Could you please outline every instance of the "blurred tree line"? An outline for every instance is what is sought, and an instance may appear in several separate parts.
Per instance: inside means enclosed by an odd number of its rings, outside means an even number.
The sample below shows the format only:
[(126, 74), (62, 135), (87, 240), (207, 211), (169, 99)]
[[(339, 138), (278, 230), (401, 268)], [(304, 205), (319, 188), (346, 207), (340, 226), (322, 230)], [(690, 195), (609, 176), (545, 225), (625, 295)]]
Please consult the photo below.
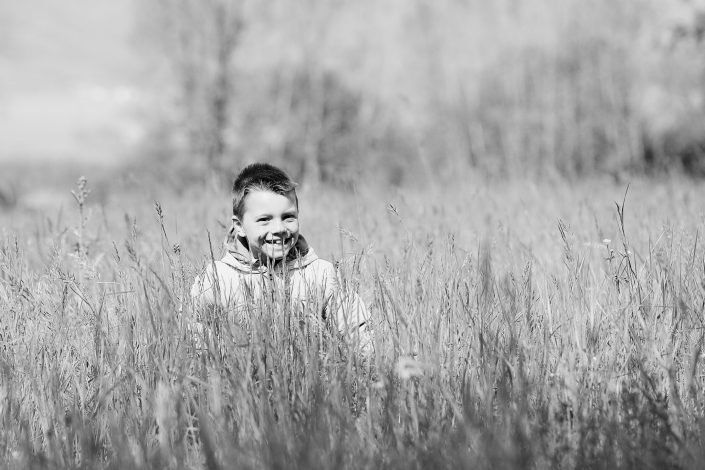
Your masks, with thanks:
[[(705, 11), (693, 2), (642, 0), (628, 3), (536, 0), (483, 2), (468, 0), (362, 2), (356, 5), (334, 0), (251, 2), (239, 0), (150, 0), (140, 5), (140, 35), (159, 74), (154, 88), (162, 110), (152, 116), (152, 132), (146, 150), (154, 160), (181, 169), (184, 179), (198, 170), (213, 171), (229, 180), (242, 164), (261, 159), (285, 166), (300, 182), (346, 185), (363, 178), (394, 184), (427, 179), (430, 174), (442, 180), (473, 170), (495, 177), (541, 176), (579, 177), (590, 174), (677, 171), (705, 177), (705, 67), (704, 47)], [(680, 15), (665, 15), (667, 2)]]

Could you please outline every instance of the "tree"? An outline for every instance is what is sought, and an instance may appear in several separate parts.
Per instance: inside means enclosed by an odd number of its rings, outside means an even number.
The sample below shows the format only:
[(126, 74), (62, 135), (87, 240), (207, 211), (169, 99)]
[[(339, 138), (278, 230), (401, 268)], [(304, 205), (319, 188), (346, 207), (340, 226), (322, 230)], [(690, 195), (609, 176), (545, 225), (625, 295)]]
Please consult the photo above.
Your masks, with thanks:
[(234, 84), (236, 77), (233, 55), (237, 48), (244, 26), (243, 2), (236, 0), (152, 0), (141, 5), (143, 16), (142, 36), (148, 35), (148, 41), (156, 45), (158, 51), (165, 61), (173, 91), (178, 131), (185, 131), (187, 151), (190, 155), (205, 159), (209, 167), (217, 169), (228, 150), (229, 109), (232, 105)]

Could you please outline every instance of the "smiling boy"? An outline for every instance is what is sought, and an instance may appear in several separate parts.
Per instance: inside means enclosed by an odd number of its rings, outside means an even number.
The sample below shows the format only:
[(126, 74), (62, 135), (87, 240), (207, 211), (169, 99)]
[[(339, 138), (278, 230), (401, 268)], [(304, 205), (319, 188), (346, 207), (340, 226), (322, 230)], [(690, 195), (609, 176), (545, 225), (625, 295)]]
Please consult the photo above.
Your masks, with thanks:
[(233, 183), (233, 208), (232, 225), (226, 240), (226, 252), (223, 258), (210, 264), (202, 275), (196, 278), (191, 293), (197, 305), (218, 305), (236, 313), (232, 321), (247, 322), (248, 307), (262, 300), (264, 293), (280, 292), (295, 306), (319, 310), (321, 320), (334, 313), (337, 327), (341, 333), (357, 338), (366, 343), (363, 347), (369, 347), (367, 331), (368, 312), (357, 295), (343, 296), (340, 291), (336, 271), (332, 263), (319, 258), (299, 232), (299, 207), (294, 183), (283, 171), (269, 164), (258, 163), (244, 167)]
[(281, 194), (266, 190), (260, 190), (248, 193), (247, 204), (247, 211), (233, 218), (237, 235), (245, 239), (251, 255), (263, 265), (277, 264), (286, 256), (299, 240), (299, 228), (297, 202), (293, 192)]

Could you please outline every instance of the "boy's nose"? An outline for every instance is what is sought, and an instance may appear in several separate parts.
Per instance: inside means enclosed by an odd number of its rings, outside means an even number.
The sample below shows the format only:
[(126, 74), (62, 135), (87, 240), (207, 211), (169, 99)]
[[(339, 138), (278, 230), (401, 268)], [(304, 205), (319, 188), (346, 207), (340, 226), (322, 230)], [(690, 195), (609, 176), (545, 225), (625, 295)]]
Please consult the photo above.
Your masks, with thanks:
[(278, 234), (285, 233), (286, 229), (282, 221), (275, 221), (272, 227), (272, 233), (274, 234)]

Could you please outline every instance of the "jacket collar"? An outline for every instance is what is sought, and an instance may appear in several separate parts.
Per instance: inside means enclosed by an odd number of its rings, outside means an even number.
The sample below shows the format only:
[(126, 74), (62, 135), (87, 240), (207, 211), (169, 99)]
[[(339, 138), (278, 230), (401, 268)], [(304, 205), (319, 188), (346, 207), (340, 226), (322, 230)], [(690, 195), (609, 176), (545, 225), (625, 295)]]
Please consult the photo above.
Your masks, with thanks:
[[(246, 240), (235, 235), (231, 229), (225, 241), (226, 254), (221, 261), (227, 265), (239, 271), (249, 274), (260, 274), (268, 272), (268, 267), (252, 256), (246, 244)], [(317, 254), (308, 244), (304, 237), (299, 235), (296, 245), (290, 250), (284, 262), (287, 271), (300, 269), (310, 264), (318, 258)]]

